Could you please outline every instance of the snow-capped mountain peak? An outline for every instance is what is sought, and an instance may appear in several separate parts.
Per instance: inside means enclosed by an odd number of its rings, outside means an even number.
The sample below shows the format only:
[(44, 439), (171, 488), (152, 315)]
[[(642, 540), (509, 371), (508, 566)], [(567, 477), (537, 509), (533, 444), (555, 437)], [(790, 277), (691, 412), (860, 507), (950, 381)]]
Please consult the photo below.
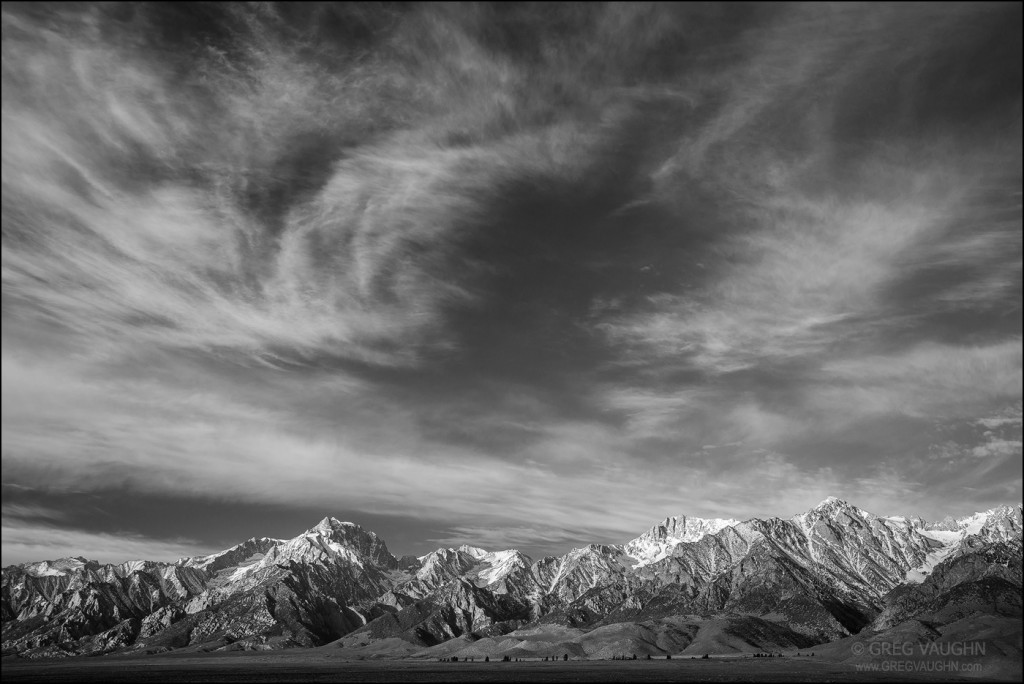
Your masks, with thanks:
[(650, 564), (672, 555), (673, 550), (680, 544), (697, 542), (707, 535), (713, 535), (728, 527), (740, 524), (736, 519), (708, 519), (681, 515), (666, 518), (663, 522), (655, 526), (639, 537), (627, 543), (624, 547), (625, 552), (639, 562), (633, 567), (638, 567)]
[(329, 515), (316, 525), (292, 539), (252, 538), (247, 541), (214, 554), (179, 560), (177, 564), (214, 573), (230, 568), (232, 581), (239, 581), (290, 563), (342, 563), (360, 567), (365, 565), (394, 569), (398, 562), (377, 535), (354, 523), (341, 521)]
[(863, 513), (863, 511), (844, 500), (834, 496), (828, 496), (807, 512), (810, 513), (816, 513), (822, 516), (832, 515), (839, 512), (844, 512), (852, 510)]
[(359, 526), (351, 522), (342, 521), (332, 516), (326, 516), (313, 528), (312, 528), (307, 532), (310, 533), (315, 531), (325, 533), (329, 533), (345, 527), (359, 527)]
[[(844, 522), (850, 520), (858, 520), (865, 523), (880, 519), (875, 515), (857, 507), (840, 498), (833, 496), (829, 496), (807, 511), (793, 516), (790, 520), (806, 531), (821, 523), (830, 523), (834, 521)], [(906, 524), (905, 520), (886, 518), (881, 519), (897, 524)]]

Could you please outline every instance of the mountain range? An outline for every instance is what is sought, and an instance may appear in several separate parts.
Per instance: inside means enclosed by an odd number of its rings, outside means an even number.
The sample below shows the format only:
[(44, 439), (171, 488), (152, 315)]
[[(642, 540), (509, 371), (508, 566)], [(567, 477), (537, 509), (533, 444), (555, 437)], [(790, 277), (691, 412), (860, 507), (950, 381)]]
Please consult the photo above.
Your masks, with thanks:
[(293, 647), (345, 648), (355, 657), (427, 656), (531, 657), (568, 654), (580, 658), (606, 658), (617, 654), (664, 655), (785, 650), (899, 631), (936, 638), (946, 630), (1010, 635), (998, 647), (1020, 662), (1022, 506), (1002, 506), (964, 518), (929, 522), (915, 517), (877, 516), (832, 496), (807, 512), (792, 517), (743, 520), (670, 517), (623, 545), (593, 544), (535, 561), (516, 550), (489, 551), (475, 547), (441, 548), (420, 557), (392, 555), (383, 539), (358, 525), (328, 517), (292, 539), (253, 538), (218, 553), (168, 563), (147, 561), (105, 564), (79, 557), (12, 565), (2, 569), (2, 645), (4, 657), (43, 658), (121, 653), (150, 654), (174, 651), (259, 650)]

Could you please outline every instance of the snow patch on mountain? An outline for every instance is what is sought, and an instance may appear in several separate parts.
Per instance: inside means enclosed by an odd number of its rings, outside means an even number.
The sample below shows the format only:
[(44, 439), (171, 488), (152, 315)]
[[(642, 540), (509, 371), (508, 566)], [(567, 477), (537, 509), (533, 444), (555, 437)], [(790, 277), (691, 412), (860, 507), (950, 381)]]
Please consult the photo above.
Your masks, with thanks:
[(957, 521), (959, 529), (965, 534), (976, 534), (980, 532), (985, 525), (991, 512), (990, 510), (985, 512), (977, 512), (973, 515), (962, 518)]
[(487, 553), (479, 558), (482, 568), (476, 571), (477, 585), (486, 587), (498, 583), (514, 571), (530, 567), (529, 559), (516, 550), (507, 550), (503, 551)]
[(961, 531), (939, 530), (918, 530), (919, 534), (938, 543), (938, 546), (929, 551), (921, 565), (908, 570), (904, 580), (909, 583), (921, 583), (933, 570), (939, 564), (955, 551), (964, 535)]
[(489, 552), (481, 548), (468, 545), (461, 545), (458, 550), (471, 556), (478, 559), (481, 559), (489, 555)]

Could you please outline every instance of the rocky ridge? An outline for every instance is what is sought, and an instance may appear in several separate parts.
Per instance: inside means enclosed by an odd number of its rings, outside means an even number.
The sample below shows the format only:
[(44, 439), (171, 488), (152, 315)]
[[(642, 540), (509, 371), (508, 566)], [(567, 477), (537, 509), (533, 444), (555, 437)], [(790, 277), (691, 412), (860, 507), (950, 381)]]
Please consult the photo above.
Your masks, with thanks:
[(832, 496), (810, 510), (790, 518), (729, 520), (671, 517), (623, 545), (590, 545), (535, 562), (516, 550), (490, 552), (473, 546), (439, 549), (418, 558), (394, 556), (381, 538), (360, 526), (329, 517), (293, 539), (254, 538), (218, 553), (166, 563), (139, 561), (108, 566), (79, 557), (4, 567), (2, 585), (3, 655), (38, 657), (126, 652), (156, 653), (170, 650), (267, 649), (335, 643), (354, 649), (391, 640), (410, 649), (435, 648), (457, 639), (511, 644), (524, 629), (571, 630), (580, 644), (595, 644), (593, 634), (633, 634), (621, 625), (646, 625), (644, 634), (668, 634), (665, 652), (701, 641), (764, 648), (770, 643), (804, 645), (826, 642), (923, 616), (933, 621), (952, 620), (981, 611), (1004, 617), (1021, 616), (1021, 506), (1005, 506), (964, 518), (931, 523), (916, 518), (876, 516)]

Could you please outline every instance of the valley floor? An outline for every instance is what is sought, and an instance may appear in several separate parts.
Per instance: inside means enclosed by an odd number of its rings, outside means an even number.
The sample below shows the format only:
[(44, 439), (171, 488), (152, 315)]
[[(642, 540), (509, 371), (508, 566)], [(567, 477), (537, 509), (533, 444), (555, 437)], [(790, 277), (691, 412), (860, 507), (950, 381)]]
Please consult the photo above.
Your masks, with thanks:
[(205, 682), (224, 684), (235, 682), (599, 682), (758, 681), (795, 682), (892, 681), (988, 681), (984, 671), (971, 677), (932, 673), (858, 672), (853, 665), (801, 658), (763, 659), (723, 657), (700, 660), (681, 659), (644, 661), (496, 662), (451, 663), (416, 660), (373, 660), (351, 661), (312, 650), (262, 654), (247, 653), (176, 656), (81, 658), (52, 661), (24, 661), (5, 658), (2, 665), (4, 684), (83, 682)]

